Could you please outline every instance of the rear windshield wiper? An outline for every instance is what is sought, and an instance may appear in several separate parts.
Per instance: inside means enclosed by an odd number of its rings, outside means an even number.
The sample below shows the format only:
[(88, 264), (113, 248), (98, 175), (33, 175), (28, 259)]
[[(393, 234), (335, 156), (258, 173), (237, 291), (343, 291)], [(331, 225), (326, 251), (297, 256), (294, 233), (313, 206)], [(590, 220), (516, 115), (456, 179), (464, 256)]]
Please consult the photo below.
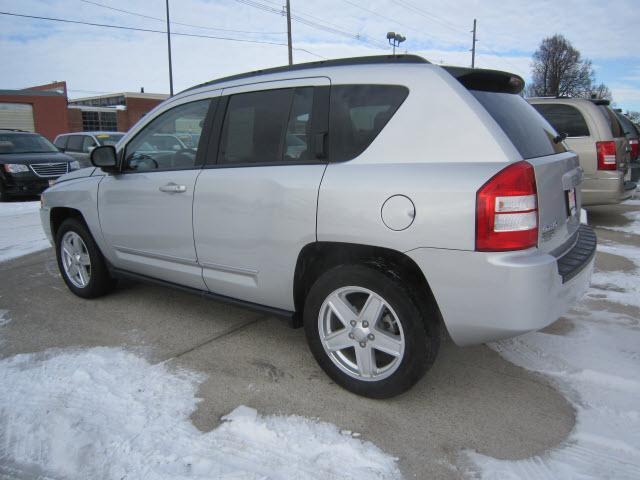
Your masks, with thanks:
[(562, 133), (553, 138), (554, 143), (558, 144), (565, 140), (567, 138), (568, 134), (566, 133)]

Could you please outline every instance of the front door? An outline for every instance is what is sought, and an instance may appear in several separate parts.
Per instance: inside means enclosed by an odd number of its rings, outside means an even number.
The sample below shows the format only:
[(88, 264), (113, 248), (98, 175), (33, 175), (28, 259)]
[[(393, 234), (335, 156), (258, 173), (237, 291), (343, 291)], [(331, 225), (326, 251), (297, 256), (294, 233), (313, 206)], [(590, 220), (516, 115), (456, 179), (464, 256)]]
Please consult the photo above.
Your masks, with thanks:
[(182, 285), (205, 290), (200, 267), (197, 262), (193, 238), (192, 208), (195, 185), (202, 163), (198, 154), (201, 143), (200, 136), (211, 102), (211, 98), (179, 104), (161, 113), (143, 127), (124, 147), (122, 173), (105, 177), (99, 185), (98, 202), (100, 222), (104, 238), (112, 250), (111, 255), (117, 268)]

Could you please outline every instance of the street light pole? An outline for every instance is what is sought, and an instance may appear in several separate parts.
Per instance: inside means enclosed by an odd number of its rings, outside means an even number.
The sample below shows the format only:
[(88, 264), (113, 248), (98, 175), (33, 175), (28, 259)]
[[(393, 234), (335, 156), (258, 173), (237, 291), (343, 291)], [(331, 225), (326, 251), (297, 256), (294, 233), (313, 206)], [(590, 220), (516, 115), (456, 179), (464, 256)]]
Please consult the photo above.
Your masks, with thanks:
[(292, 50), (292, 43), (291, 20), (291, 15), (290, 0), (286, 0), (287, 27), (288, 43), (288, 61), (289, 65), (293, 65)]
[(166, 14), (167, 34), (168, 56), (169, 74), (170, 92), (170, 96), (173, 96), (173, 84), (172, 69), (171, 46), (170, 27), (169, 4), (169, 0), (166, 0)]

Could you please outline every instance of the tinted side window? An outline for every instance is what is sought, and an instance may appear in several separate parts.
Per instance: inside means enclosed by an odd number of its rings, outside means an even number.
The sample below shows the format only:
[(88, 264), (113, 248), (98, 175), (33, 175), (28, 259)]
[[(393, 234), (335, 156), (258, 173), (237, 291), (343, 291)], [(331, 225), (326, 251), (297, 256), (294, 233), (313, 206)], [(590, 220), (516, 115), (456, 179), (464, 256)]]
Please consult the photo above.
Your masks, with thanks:
[(66, 148), (66, 145), (68, 137), (66, 136), (60, 136), (55, 139), (54, 144), (56, 147), (64, 149)]
[(599, 108), (604, 115), (612, 131), (613, 137), (622, 137), (624, 136), (622, 127), (621, 126), (613, 111), (608, 107), (604, 105), (600, 105)]
[(185, 104), (175, 107), (161, 114), (144, 127), (127, 146), (124, 165), (125, 170), (137, 171), (183, 169), (195, 167), (198, 144), (193, 142), (193, 138), (199, 139), (211, 101), (207, 99)]
[(330, 129), (330, 137), (332, 153), (332, 160), (337, 161), (349, 160), (359, 155), (368, 147), (389, 121), (406, 98), (408, 94), (408, 88), (401, 86), (373, 85), (339, 85), (331, 87), (330, 110), (331, 114)]
[(72, 135), (68, 137), (67, 150), (69, 151), (76, 152), (80, 152), (82, 151), (83, 141), (83, 137), (85, 136), (79, 135)]
[(84, 153), (88, 153), (90, 148), (96, 146), (95, 142), (93, 138), (89, 136), (84, 136), (83, 141), (82, 150)]
[(224, 164), (278, 163), (283, 161), (285, 150), (285, 134), (287, 130), (293, 92), (293, 89), (278, 89), (232, 95), (229, 99), (221, 137), (219, 163)]
[(553, 139), (558, 135), (551, 126), (536, 110), (517, 94), (486, 91), (469, 90), (483, 106), (500, 127), (524, 159), (546, 156), (566, 151), (562, 143), (555, 143)]
[(582, 114), (574, 106), (559, 104), (534, 104), (533, 106), (554, 128), (559, 133), (565, 133), (570, 137), (576, 137), (589, 136), (590, 134), (587, 124)]

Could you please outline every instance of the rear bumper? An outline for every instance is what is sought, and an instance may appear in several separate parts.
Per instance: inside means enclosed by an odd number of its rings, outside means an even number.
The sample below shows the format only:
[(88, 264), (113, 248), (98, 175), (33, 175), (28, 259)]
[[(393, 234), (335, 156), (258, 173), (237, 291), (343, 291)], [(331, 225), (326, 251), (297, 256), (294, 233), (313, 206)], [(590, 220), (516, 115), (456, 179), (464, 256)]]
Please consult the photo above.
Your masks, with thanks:
[(595, 177), (585, 177), (581, 186), (582, 196), (582, 206), (589, 206), (617, 204), (631, 197), (632, 191), (625, 189), (624, 173), (619, 171), (611, 172), (598, 172)]
[[(459, 345), (472, 345), (514, 336), (546, 327), (566, 312), (583, 296), (589, 285), (595, 257), (595, 236), (590, 246), (585, 246), (586, 233), (594, 234), (590, 227), (582, 226), (583, 236), (579, 233), (572, 249), (560, 258), (533, 249), (517, 252), (488, 253), (426, 248), (417, 249), (407, 253), (423, 271), (436, 299), (448, 331), (454, 342)], [(566, 264), (573, 264), (563, 270), (559, 264), (564, 259)]]

